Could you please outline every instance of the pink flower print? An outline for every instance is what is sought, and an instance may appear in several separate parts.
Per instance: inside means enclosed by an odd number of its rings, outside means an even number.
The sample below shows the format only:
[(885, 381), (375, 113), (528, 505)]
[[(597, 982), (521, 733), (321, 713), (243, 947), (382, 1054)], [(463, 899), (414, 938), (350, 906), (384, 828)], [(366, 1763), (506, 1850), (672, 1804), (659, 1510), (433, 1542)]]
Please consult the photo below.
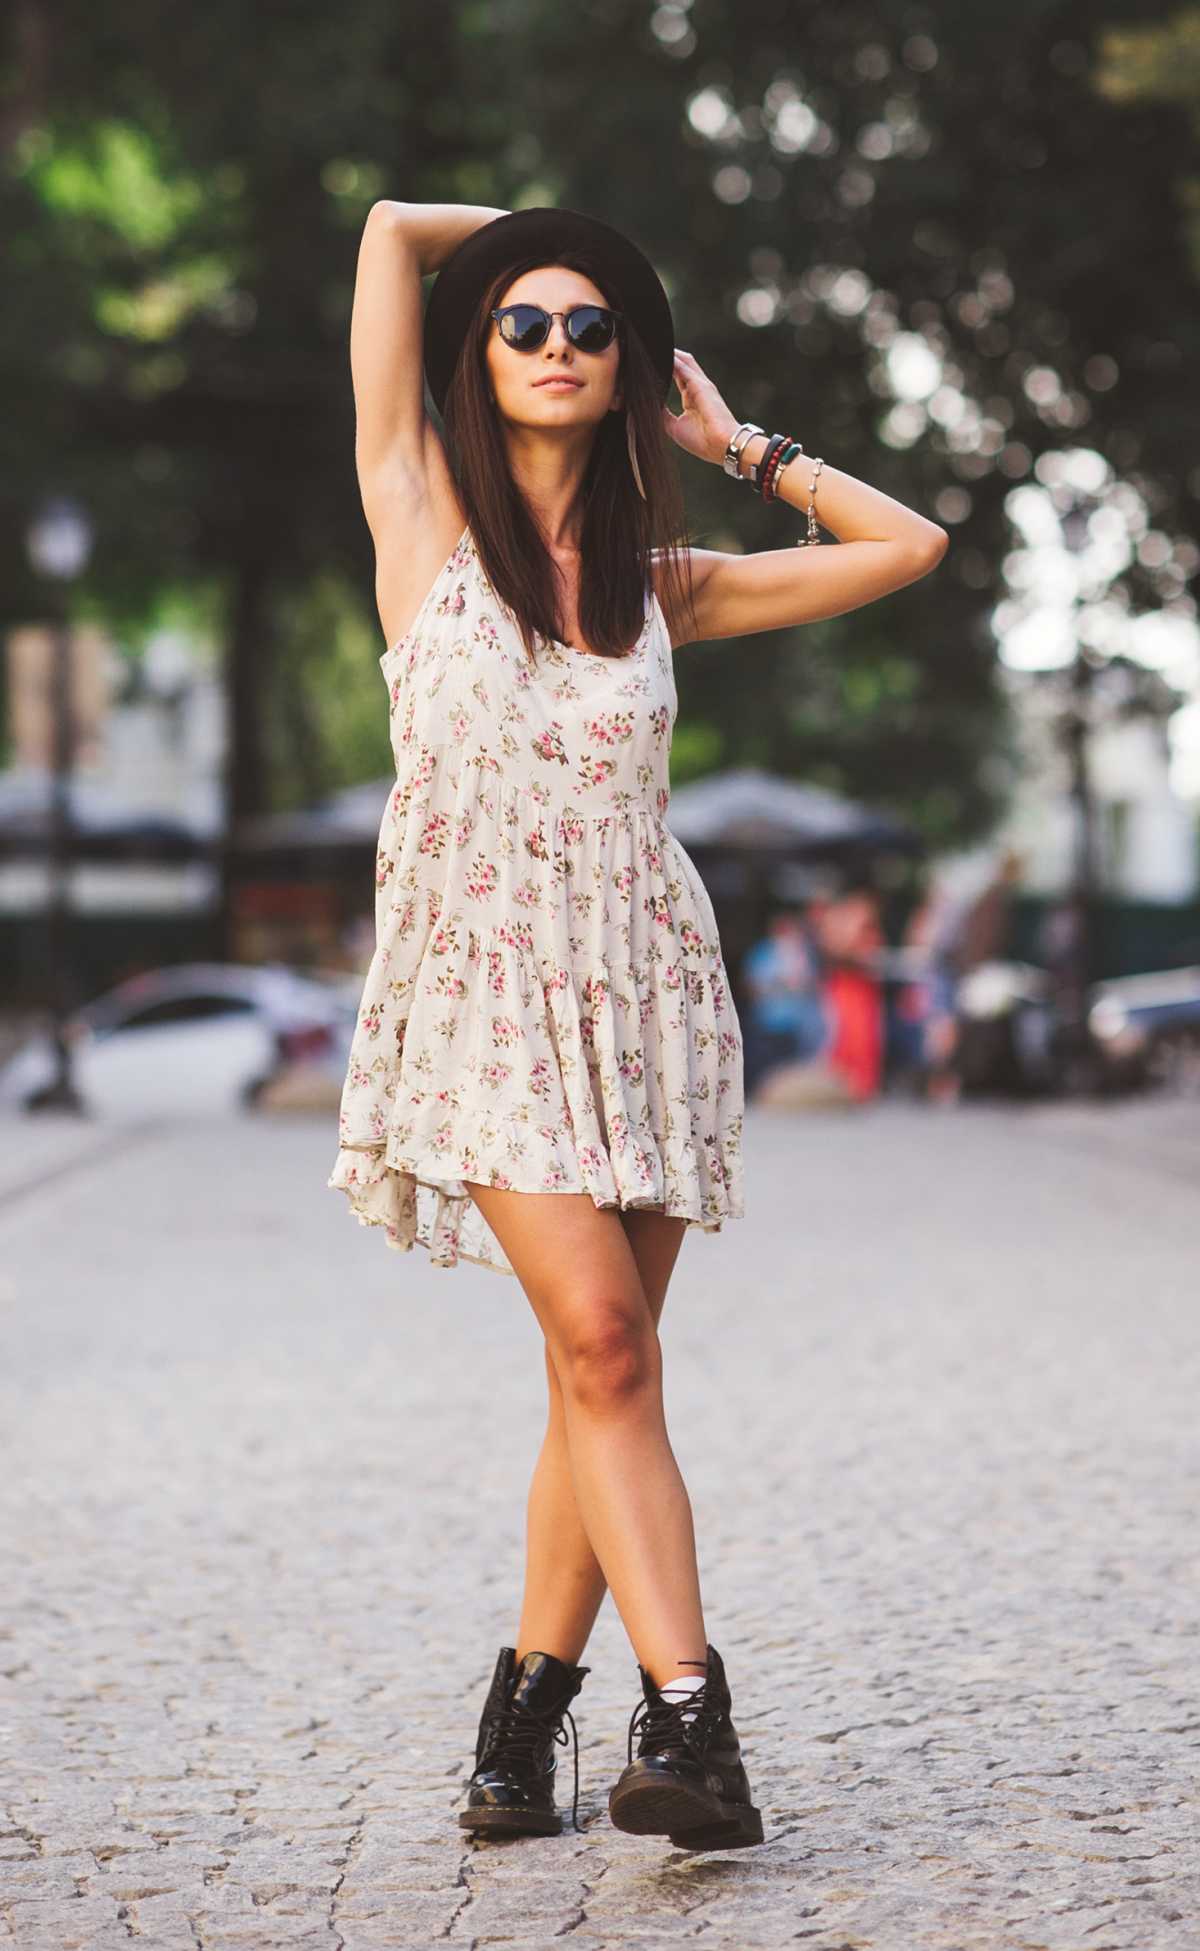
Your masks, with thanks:
[(651, 892), (644, 901), (644, 909), (653, 923), (657, 926), (667, 928), (674, 933), (674, 923), (666, 895)]
[(497, 938), (506, 945), (531, 950), (533, 946), (532, 930), (528, 922), (507, 918), (496, 927)]
[(631, 865), (626, 865), (615, 872), (611, 878), (611, 884), (625, 901), (629, 899), (636, 876), (635, 871)]
[(494, 1187), (501, 1189), (512, 1189), (512, 1179), (498, 1168), (492, 1167), (488, 1182)]
[(548, 1167), (544, 1175), (542, 1189), (546, 1191), (554, 1191), (562, 1189), (567, 1186), (568, 1180), (567, 1172), (561, 1165), (556, 1163)]
[(668, 809), (670, 797), (670, 787), (661, 785), (656, 792), (656, 808), (660, 817), (665, 817)]
[(703, 937), (693, 922), (685, 918), (681, 923), (679, 932), (682, 945), (686, 953), (702, 953), (705, 946)]
[(415, 789), (427, 783), (433, 776), (436, 769), (436, 754), (424, 744), (411, 776), (411, 783)]
[(634, 1146), (634, 1153), (635, 1168), (639, 1177), (648, 1185), (652, 1185), (654, 1180), (654, 1172), (650, 1154), (640, 1146)]
[(666, 736), (671, 722), (668, 710), (665, 704), (654, 708), (648, 716), (648, 722), (652, 733), (656, 741), (660, 742)]
[(444, 847), (446, 833), (449, 823), (445, 813), (438, 811), (431, 814), (427, 820), (421, 834), (418, 849), (421, 853), (431, 854), (435, 858), (441, 858)]
[(506, 992), (506, 975), (502, 956), (498, 950), (491, 949), (487, 950), (488, 977), (488, 985), (492, 994), (502, 997)]
[(549, 728), (535, 735), (531, 741), (532, 747), (537, 757), (547, 761), (556, 760), (563, 764), (569, 763), (561, 738), (561, 724), (554, 719)]
[(454, 846), (460, 850), (466, 846), (474, 829), (475, 823), (474, 815), (468, 811), (464, 811), (457, 820), (454, 831)]
[(633, 736), (634, 720), (632, 712), (610, 712), (601, 714), (586, 723), (587, 736), (595, 743), (610, 746), (626, 742)]
[(660, 850), (650, 843), (644, 848), (643, 858), (648, 869), (653, 873), (658, 873), (662, 871), (662, 855)]
[(369, 1120), (369, 1127), (372, 1138), (381, 1143), (386, 1138), (387, 1118), (384, 1108), (379, 1105), (372, 1109)]
[(583, 990), (585, 1000), (589, 1008), (596, 1009), (609, 998), (611, 985), (606, 977), (601, 975), (592, 975), (585, 979)]
[(644, 1067), (640, 1054), (635, 1051), (623, 1051), (620, 1056), (618, 1067), (621, 1076), (628, 1082), (635, 1084), (642, 1082), (644, 1077)]
[(532, 879), (526, 878), (520, 885), (513, 890), (512, 899), (522, 906), (530, 908), (540, 907), (541, 903), (540, 889)]
[(493, 1044), (497, 1047), (512, 1047), (517, 1043), (519, 1036), (519, 1027), (513, 1018), (493, 1016), (491, 1022)]
[(442, 616), (448, 615), (456, 617), (462, 615), (466, 607), (465, 590), (465, 582), (459, 581), (453, 590), (440, 597), (434, 606), (435, 613)]
[(376, 1003), (363, 1008), (360, 1018), (360, 1027), (367, 1036), (372, 1039), (377, 1038), (382, 1027), (383, 1018), (381, 1005)]
[(564, 838), (570, 843), (577, 843), (582, 840), (584, 836), (585, 822), (577, 815), (573, 813), (563, 815), (560, 823)]
[(395, 860), (382, 849), (377, 851), (376, 868), (376, 888), (382, 888), (395, 870)]
[(492, 1061), (481, 1066), (478, 1074), (492, 1089), (498, 1091), (508, 1083), (513, 1073), (513, 1067), (501, 1061)]
[(581, 756), (579, 771), (580, 782), (585, 788), (597, 786), (613, 776), (616, 770), (616, 760), (586, 753)]
[(450, 715), (448, 723), (450, 734), (454, 742), (461, 743), (467, 735), (472, 721), (470, 714), (460, 707)]
[(552, 1073), (549, 1059), (538, 1056), (531, 1068), (529, 1078), (529, 1088), (533, 1095), (544, 1102), (550, 1097), (552, 1088)]
[(599, 1148), (593, 1145), (578, 1147), (578, 1156), (581, 1166), (585, 1172), (599, 1173), (603, 1163), (602, 1154)]
[(452, 921), (436, 928), (431, 935), (429, 947), (432, 955), (441, 956), (456, 950), (458, 946), (458, 937)]
[(726, 1001), (726, 992), (725, 985), (719, 973), (713, 973), (710, 978), (710, 984), (714, 1013), (719, 1014), (724, 1012)]
[(497, 889), (499, 877), (497, 868), (481, 852), (472, 863), (467, 873), (466, 884), (468, 893), (476, 900), (484, 901)]
[(447, 999), (460, 1001), (467, 995), (467, 986), (464, 978), (452, 971), (447, 970), (438, 974), (434, 987), (435, 992)]
[(524, 843), (527, 850), (533, 857), (544, 860), (549, 856), (542, 822), (540, 819), (535, 829), (525, 835)]
[(352, 1090), (359, 1090), (365, 1088), (370, 1082), (370, 1073), (358, 1060), (353, 1060), (349, 1066), (350, 1080)]
[(449, 1117), (437, 1127), (432, 1135), (431, 1142), (434, 1151), (440, 1154), (445, 1152), (453, 1145), (455, 1120)]

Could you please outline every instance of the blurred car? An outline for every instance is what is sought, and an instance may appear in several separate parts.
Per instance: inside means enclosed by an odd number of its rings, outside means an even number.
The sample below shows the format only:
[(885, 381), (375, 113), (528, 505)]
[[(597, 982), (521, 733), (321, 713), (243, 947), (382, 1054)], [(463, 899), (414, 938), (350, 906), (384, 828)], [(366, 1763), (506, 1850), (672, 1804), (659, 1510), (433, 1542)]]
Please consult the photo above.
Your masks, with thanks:
[(1101, 1082), (1114, 1089), (1159, 1088), (1177, 1095), (1200, 1096), (1200, 966), (1109, 980), (1095, 987), (1089, 1015), (1089, 1030), (1101, 1067)]
[[(77, 1011), (66, 1024), (75, 1082), (88, 1110), (106, 1118), (251, 1107), (268, 1084), (294, 1065), (317, 1067), (336, 1079), (346, 1068), (362, 985), (358, 977), (300, 973), (279, 965), (196, 963), (159, 968), (128, 979)], [(20, 1107), (55, 1076), (54, 1046), (48, 1027), (28, 1039), (0, 1069), (0, 1105)]]

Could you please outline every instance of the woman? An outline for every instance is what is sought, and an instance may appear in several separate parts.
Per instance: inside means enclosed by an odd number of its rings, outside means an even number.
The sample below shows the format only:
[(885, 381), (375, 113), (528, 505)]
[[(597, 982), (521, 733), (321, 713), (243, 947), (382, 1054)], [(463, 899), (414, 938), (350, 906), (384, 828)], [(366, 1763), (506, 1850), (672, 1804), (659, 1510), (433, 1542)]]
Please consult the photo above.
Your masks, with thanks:
[[(368, 214), (350, 328), (359, 485), (374, 544), (398, 780), (379, 833), (376, 954), (368, 971), (343, 1099), (333, 1186), (400, 1251), (420, 1240), (439, 1267), (466, 1259), (516, 1275), (544, 1333), (550, 1417), (528, 1500), (525, 1592), (516, 1647), (501, 1647), (482, 1714), (463, 1827), (555, 1835), (555, 1749), (586, 1671), (578, 1663), (607, 1586), (637, 1655), (642, 1692), (629, 1727), (629, 1762), (608, 1797), (616, 1826), (697, 1850), (761, 1842), (720, 1653), (706, 1639), (689, 1500), (664, 1427), (658, 1323), (684, 1231), (741, 1216), (742, 1046), (710, 902), (691, 862), (665, 826), (668, 754), (676, 703), (671, 653), (689, 642), (779, 629), (860, 606), (927, 573), (945, 551), (945, 532), (893, 500), (737, 418), (675, 335), (664, 287), (636, 244), (579, 212), (381, 203)], [(738, 555), (679, 547), (683, 509), (671, 443), (806, 513), (815, 540), (817, 512), (842, 546)], [(422, 371), (445, 424), (445, 441), (424, 410)], [(422, 275), (439, 271), (421, 326)], [(684, 407), (677, 417), (663, 404), (674, 379)]]

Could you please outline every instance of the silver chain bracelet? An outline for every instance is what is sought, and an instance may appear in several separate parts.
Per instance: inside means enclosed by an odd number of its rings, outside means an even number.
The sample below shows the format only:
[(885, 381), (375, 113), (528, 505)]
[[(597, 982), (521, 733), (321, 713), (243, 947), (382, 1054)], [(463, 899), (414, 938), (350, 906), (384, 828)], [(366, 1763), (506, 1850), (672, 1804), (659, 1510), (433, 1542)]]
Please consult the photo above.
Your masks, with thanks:
[(815, 513), (815, 496), (817, 479), (824, 464), (823, 458), (817, 458), (814, 463), (813, 472), (810, 483), (806, 534), (797, 539), (797, 546), (819, 544), (820, 540)]

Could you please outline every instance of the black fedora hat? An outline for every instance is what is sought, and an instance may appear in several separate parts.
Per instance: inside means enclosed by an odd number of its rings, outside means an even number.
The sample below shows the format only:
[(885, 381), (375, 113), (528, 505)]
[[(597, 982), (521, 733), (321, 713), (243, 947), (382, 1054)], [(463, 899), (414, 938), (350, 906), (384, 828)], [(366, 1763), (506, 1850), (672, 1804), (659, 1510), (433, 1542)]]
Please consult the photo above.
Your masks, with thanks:
[(575, 210), (538, 206), (507, 213), (483, 225), (462, 242), (441, 267), (426, 304), (423, 332), (424, 368), (432, 397), (441, 413), (461, 348), (488, 284), (508, 266), (533, 254), (550, 263), (563, 250), (588, 249), (616, 307), (625, 311), (645, 344), (660, 379), (664, 402), (669, 392), (674, 372), (674, 325), (668, 297), (655, 269), (641, 249), (619, 230), (599, 219)]

